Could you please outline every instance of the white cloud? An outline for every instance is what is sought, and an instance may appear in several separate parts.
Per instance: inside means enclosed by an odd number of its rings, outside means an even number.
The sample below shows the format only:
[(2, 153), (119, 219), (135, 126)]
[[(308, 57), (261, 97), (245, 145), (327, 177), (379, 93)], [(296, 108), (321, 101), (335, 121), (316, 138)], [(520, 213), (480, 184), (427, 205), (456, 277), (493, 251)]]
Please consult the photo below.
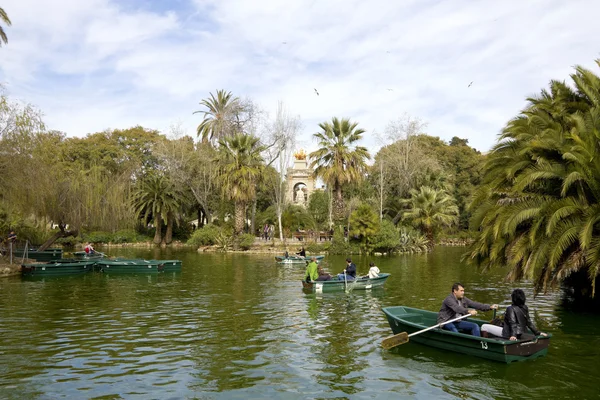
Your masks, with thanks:
[[(183, 8), (152, 10), (151, 3), (131, 0), (126, 8), (120, 2), (105, 0), (57, 0), (51, 3), (38, 0), (5, 0), (3, 6), (14, 23), (7, 31), (10, 43), (0, 49), (0, 81), (7, 82), (12, 95), (38, 105), (45, 112), (48, 125), (73, 135), (140, 124), (150, 128), (165, 129), (178, 120), (192, 134), (201, 117), (193, 114), (200, 100), (216, 89), (225, 88), (242, 97), (249, 96), (271, 111), (281, 98), (292, 112), (302, 116), (305, 130), (298, 140), (304, 147), (315, 148), (310, 135), (317, 130), (317, 123), (336, 116), (356, 119), (367, 132), (383, 131), (388, 122), (407, 112), (428, 122), (428, 133), (447, 140), (454, 136), (468, 138), (471, 145), (485, 152), (493, 145), (502, 126), (525, 105), (525, 97), (536, 93), (552, 79), (566, 80), (576, 63), (592, 68), (599, 53), (592, 39), (600, 33), (595, 17), (600, 10), (600, 4), (583, 0), (565, 1), (416, 1), (303, 0), (248, 2), (243, 0), (191, 1)], [(370, 133), (364, 143), (375, 150), (377, 144)]]

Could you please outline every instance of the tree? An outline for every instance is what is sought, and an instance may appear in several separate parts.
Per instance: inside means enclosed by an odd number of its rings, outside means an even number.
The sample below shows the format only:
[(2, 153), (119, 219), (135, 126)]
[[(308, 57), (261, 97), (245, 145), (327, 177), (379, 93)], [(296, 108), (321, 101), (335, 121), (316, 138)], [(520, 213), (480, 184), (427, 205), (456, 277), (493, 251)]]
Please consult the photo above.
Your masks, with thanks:
[(199, 209), (198, 223), (202, 227), (204, 218), (209, 224), (220, 200), (218, 182), (218, 166), (214, 161), (217, 156), (216, 148), (207, 143), (194, 143), (192, 137), (186, 135), (180, 126), (172, 126), (170, 130), (170, 140), (162, 141), (157, 148), (157, 155), (172, 181), (177, 185), (190, 191)]
[(366, 253), (370, 252), (372, 248), (372, 245), (375, 234), (379, 231), (380, 225), (379, 219), (377, 215), (370, 206), (366, 204), (362, 204), (352, 213), (349, 219), (350, 225), (349, 234), (355, 236), (359, 236), (361, 241), (361, 249)]
[[(540, 95), (528, 99), (528, 107), (507, 124), (498, 142), (493, 148), (485, 165), (483, 182), (472, 203), (473, 215), (472, 224), (481, 228), (468, 255), (471, 260), (485, 267), (507, 267), (509, 280), (534, 279), (536, 291), (546, 290), (571, 279), (577, 283), (576, 292), (594, 297), (600, 271), (600, 163), (597, 155), (600, 151), (600, 77), (585, 68), (577, 67), (572, 77), (574, 89), (563, 82), (550, 81), (550, 90), (542, 90)], [(578, 278), (586, 276), (587, 286)]]
[(403, 218), (411, 223), (416, 227), (420, 229), (427, 238), (429, 248), (433, 247), (435, 240), (435, 233), (443, 226), (450, 226), (457, 223), (458, 208), (454, 203), (454, 199), (442, 190), (437, 190), (424, 186), (418, 190), (412, 189), (410, 192), (411, 198), (404, 201), (409, 207), (408, 211), (404, 212)]
[(259, 139), (255, 136), (238, 133), (232, 136), (226, 136), (219, 141), (219, 149), (217, 158), (220, 168), (220, 173), (219, 178), (223, 194), (229, 199), (234, 201), (235, 205), (235, 212), (234, 232), (237, 237), (243, 232), (246, 218), (246, 207), (249, 201), (254, 199), (256, 192), (256, 184), (263, 168), (263, 159), (260, 153), (265, 149), (260, 144)]
[(287, 169), (290, 163), (295, 143), (295, 138), (301, 126), (300, 118), (291, 116), (281, 101), (278, 105), (275, 118), (270, 127), (270, 136), (267, 140), (272, 144), (266, 146), (266, 150), (269, 161), (268, 164), (275, 163), (277, 174), (271, 174), (265, 175), (265, 185), (269, 187), (275, 207), (281, 240), (283, 241), (283, 235), (282, 214), (286, 200), (285, 196), (287, 187), (285, 180)]
[(344, 219), (344, 204), (342, 192), (343, 185), (363, 179), (366, 169), (366, 160), (370, 159), (370, 155), (365, 147), (355, 145), (362, 137), (365, 130), (358, 128), (358, 123), (351, 123), (349, 119), (339, 119), (334, 117), (331, 122), (325, 122), (318, 124), (322, 131), (313, 135), (319, 142), (319, 149), (313, 152), (309, 156), (315, 176), (323, 179), (327, 184), (331, 186), (335, 196), (334, 207), (334, 219), (339, 220)]
[[(157, 174), (150, 174), (142, 180), (134, 192), (132, 200), (137, 213), (143, 215), (146, 219), (150, 216), (154, 217), (155, 233), (153, 242), (158, 245), (162, 242), (169, 245), (172, 241), (172, 234), (173, 224), (176, 212), (180, 207), (184, 199), (182, 195), (168, 178), (163, 175)], [(164, 239), (162, 237), (162, 222), (167, 220), (167, 230)]]
[[(0, 7), (0, 21), (4, 23), (8, 26), (11, 26), (11, 22), (7, 14), (4, 9)], [(8, 39), (4, 30), (2, 26), (0, 24), (0, 47), (2, 46), (2, 42), (4, 42), (4, 44), (8, 44)]]

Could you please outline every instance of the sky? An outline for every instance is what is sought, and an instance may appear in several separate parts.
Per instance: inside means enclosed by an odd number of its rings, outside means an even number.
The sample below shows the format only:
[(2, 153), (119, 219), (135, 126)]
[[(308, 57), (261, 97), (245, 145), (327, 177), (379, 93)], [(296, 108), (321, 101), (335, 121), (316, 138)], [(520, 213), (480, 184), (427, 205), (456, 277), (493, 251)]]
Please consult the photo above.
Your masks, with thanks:
[(390, 122), (408, 114), (427, 122), (424, 132), (447, 141), (456, 136), (467, 139), (470, 145), (485, 153), (495, 144), (502, 127), (526, 105), (526, 98), (540, 92), (551, 79), (568, 80), (576, 64), (600, 72), (594, 61), (599, 58), (600, 2), (584, 0), (451, 0), (343, 0), (178, 0), (162, 1), (120, 0), (2, 0), (0, 4), (12, 20), (12, 27), (3, 26), (10, 42), (0, 48), (0, 79), (10, 96), (33, 104), (43, 111), (48, 128), (66, 132), (68, 136), (82, 136), (107, 129), (121, 129), (139, 125), (166, 133), (177, 124), (193, 137), (201, 118), (199, 101), (222, 88), (237, 96), (251, 99), (272, 116), (281, 100), (291, 114), (300, 116), (303, 125), (296, 144), (310, 151), (317, 147), (312, 135), (319, 130), (318, 124), (334, 117), (348, 117), (366, 131), (362, 145), (374, 151), (382, 145), (380, 137)]

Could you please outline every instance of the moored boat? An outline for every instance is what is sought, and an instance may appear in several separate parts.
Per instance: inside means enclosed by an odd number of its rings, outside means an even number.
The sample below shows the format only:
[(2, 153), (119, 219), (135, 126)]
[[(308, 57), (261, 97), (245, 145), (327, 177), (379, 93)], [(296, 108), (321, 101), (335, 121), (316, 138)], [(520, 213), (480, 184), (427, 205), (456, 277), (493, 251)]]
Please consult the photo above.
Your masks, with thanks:
[(389, 273), (380, 273), (377, 278), (360, 277), (354, 280), (349, 281), (339, 280), (335, 277), (328, 281), (312, 281), (310, 282), (302, 281), (303, 289), (312, 291), (318, 293), (351, 290), (363, 290), (375, 288), (383, 286), (390, 275)]
[[(506, 363), (536, 358), (547, 354), (551, 335), (545, 336), (536, 336), (532, 333), (524, 334), (522, 340), (512, 341), (506, 339), (490, 337), (491, 338), (478, 337), (462, 333), (456, 333), (440, 328), (436, 328), (412, 337), (410, 341), (438, 348)], [(382, 308), (395, 335), (404, 332), (410, 334), (437, 324), (437, 312), (428, 311), (419, 309), (401, 306)], [(481, 325), (489, 322), (468, 318), (469, 321)]]
[(38, 251), (34, 249), (17, 249), (13, 250), (13, 257), (19, 258), (25, 256), (29, 259), (33, 259), (42, 262), (57, 260), (63, 258), (63, 249), (59, 248), (51, 248), (43, 251)]
[(284, 264), (293, 264), (297, 263), (300, 264), (304, 264), (311, 261), (312, 256), (316, 258), (317, 263), (321, 263), (320, 262), (324, 257), (323, 255), (309, 256), (304, 257), (296, 255), (291, 255), (287, 257), (283, 256), (275, 256), (275, 260), (279, 263)]
[(95, 261), (79, 260), (75, 260), (69, 261), (65, 260), (61, 260), (62, 262), (34, 263), (22, 264), (21, 267), (21, 272), (22, 276), (40, 276), (63, 275), (71, 275), (84, 274), (93, 271), (94, 267)]
[[(168, 271), (177, 271), (177, 260), (153, 260), (131, 259), (101, 259), (96, 261), (95, 260), (97, 270), (101, 272), (112, 273), (156, 273)], [(181, 266), (181, 262), (179, 262), (179, 271)]]

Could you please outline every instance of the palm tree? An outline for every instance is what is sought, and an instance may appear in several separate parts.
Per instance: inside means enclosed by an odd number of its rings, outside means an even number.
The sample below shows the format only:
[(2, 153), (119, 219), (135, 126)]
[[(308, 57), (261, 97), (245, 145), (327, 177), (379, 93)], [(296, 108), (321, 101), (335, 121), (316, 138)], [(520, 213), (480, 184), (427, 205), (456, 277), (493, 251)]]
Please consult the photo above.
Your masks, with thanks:
[(256, 196), (256, 186), (264, 166), (261, 154), (264, 148), (260, 144), (259, 139), (251, 135), (247, 135), (242, 133), (237, 133), (233, 135), (221, 138), (219, 142), (219, 152), (217, 158), (221, 169), (219, 178), (224, 195), (235, 203), (235, 213), (234, 234), (238, 235), (242, 233), (245, 223), (246, 205)]
[[(0, 21), (5, 23), (7, 26), (11, 26), (11, 22), (7, 14), (4, 10), (4, 9), (0, 7)], [(4, 30), (1, 25), (0, 27), (0, 47), (2, 46), (2, 42), (4, 42), (4, 44), (8, 44), (8, 39)]]
[(237, 133), (235, 119), (240, 107), (240, 99), (237, 97), (233, 97), (232, 93), (224, 90), (217, 90), (217, 97), (210, 93), (210, 98), (201, 100), (200, 105), (204, 106), (207, 110), (194, 111), (194, 114), (201, 113), (205, 116), (197, 129), (197, 135), (202, 137), (202, 142), (217, 141), (230, 134)]
[(426, 237), (430, 248), (434, 245), (435, 233), (443, 226), (450, 226), (458, 222), (458, 208), (453, 197), (449, 195), (443, 190), (437, 190), (423, 185), (419, 190), (410, 189), (411, 198), (403, 202), (410, 207), (403, 215), (404, 219), (411, 222), (414, 226), (420, 229)]
[[(137, 213), (143, 214), (145, 218), (151, 215), (154, 217), (156, 230), (153, 242), (159, 244), (164, 241), (165, 244), (170, 244), (172, 240), (173, 222), (175, 218), (175, 213), (180, 207), (185, 198), (165, 176), (152, 174), (142, 181), (134, 191), (132, 201)], [(164, 239), (162, 237), (162, 226), (163, 220), (167, 220), (167, 229)]]
[(507, 266), (510, 280), (525, 278), (536, 280), (536, 291), (545, 290), (573, 277), (585, 274), (591, 287), (580, 287), (578, 291), (592, 290), (588, 292), (593, 298), (600, 271), (600, 172), (600, 160), (597, 156), (600, 151), (600, 77), (581, 67), (577, 67), (572, 79), (575, 85), (575, 91), (561, 82), (551, 82), (549, 91), (543, 90), (540, 96), (529, 99), (529, 106), (504, 129), (499, 142), (493, 149), (486, 164), (483, 184), (477, 192), (471, 207), (474, 211), (472, 224), (481, 228), (468, 256), (474, 261), (486, 267)]
[(322, 131), (313, 135), (319, 142), (319, 149), (313, 152), (309, 156), (316, 177), (321, 177), (327, 184), (331, 186), (335, 194), (334, 211), (335, 219), (339, 220), (343, 218), (343, 212), (344, 206), (342, 192), (342, 185), (361, 180), (366, 172), (366, 160), (371, 159), (366, 147), (355, 146), (356, 142), (362, 138), (364, 130), (358, 128), (358, 123), (351, 123), (349, 119), (339, 119), (334, 117), (331, 122), (325, 122), (318, 124)]

